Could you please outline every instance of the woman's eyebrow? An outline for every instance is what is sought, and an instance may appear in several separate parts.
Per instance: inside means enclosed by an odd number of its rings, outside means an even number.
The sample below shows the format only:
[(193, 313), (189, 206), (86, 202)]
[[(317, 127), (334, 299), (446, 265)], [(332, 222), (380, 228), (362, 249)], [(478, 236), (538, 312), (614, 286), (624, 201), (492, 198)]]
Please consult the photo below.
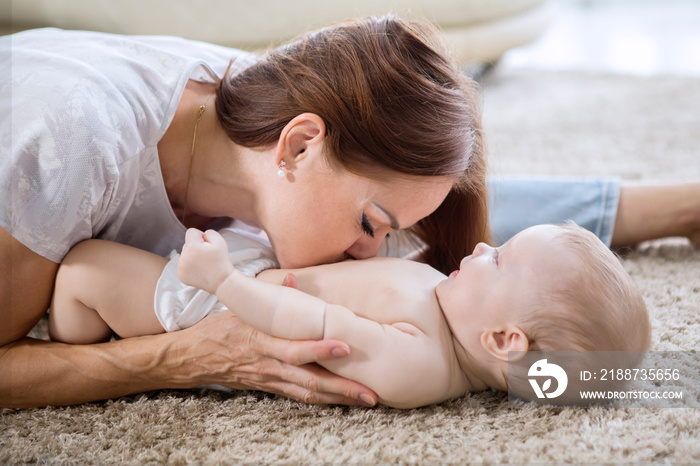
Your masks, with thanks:
[(375, 202), (374, 205), (387, 215), (390, 221), (390, 225), (393, 230), (398, 230), (400, 229), (399, 224), (397, 220), (394, 215), (385, 208)]

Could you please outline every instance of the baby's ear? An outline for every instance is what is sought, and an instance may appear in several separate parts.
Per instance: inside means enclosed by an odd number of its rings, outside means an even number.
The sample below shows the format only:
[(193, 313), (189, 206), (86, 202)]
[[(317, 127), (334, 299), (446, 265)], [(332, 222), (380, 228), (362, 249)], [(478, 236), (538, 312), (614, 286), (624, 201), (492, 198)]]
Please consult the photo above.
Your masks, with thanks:
[[(484, 331), (481, 335), (481, 343), (486, 352), (496, 358), (507, 362), (514, 360), (512, 353), (519, 351), (520, 355), (516, 360), (523, 356), (528, 350), (529, 345), (527, 336), (523, 330), (516, 326), (510, 326), (501, 330), (490, 330)], [(511, 354), (509, 359), (509, 351)]]

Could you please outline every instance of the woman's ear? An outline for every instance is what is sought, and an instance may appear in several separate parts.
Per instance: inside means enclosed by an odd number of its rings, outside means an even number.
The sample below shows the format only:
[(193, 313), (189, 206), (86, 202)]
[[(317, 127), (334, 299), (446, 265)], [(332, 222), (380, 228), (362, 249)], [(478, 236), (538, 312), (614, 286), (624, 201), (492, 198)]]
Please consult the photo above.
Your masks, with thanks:
[(528, 350), (529, 344), (528, 339), (523, 330), (516, 326), (510, 326), (505, 329), (499, 331), (493, 330), (484, 331), (481, 335), (480, 342), (487, 353), (500, 360), (508, 362), (517, 360), (523, 357)]
[(276, 150), (275, 155), (274, 163), (279, 166), (283, 160), (286, 165), (287, 169), (293, 169), (296, 163), (304, 159), (308, 154), (321, 151), (326, 133), (325, 121), (317, 115), (312, 113), (303, 113), (292, 119), (281, 131)]

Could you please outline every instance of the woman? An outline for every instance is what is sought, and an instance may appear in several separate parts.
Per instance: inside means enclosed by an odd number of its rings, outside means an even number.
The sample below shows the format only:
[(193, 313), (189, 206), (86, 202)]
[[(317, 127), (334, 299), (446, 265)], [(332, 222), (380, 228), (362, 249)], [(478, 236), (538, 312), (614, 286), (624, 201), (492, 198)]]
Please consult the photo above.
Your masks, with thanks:
[[(123, 340), (101, 345), (69, 346), (23, 338), (48, 308), (57, 267), (70, 247), (85, 238), (101, 237), (164, 255), (183, 244), (185, 227), (213, 227), (232, 217), (265, 230), (283, 267), (295, 267), (375, 255), (389, 231), (408, 228), (426, 244), (424, 259), (440, 270), (449, 270), (475, 243), (488, 238), (481, 125), (474, 88), (446, 58), (432, 31), (423, 25), (383, 17), (329, 28), (271, 54), (256, 64), (253, 57), (224, 48), (170, 38), (138, 38), (48, 30), (21, 33), (12, 38), (12, 83), (1, 83), (4, 122), (0, 126), (2, 150), (0, 237), (0, 316), (5, 323), (0, 332), (0, 401), (4, 407), (75, 403), (161, 388), (183, 388), (210, 383), (279, 393), (312, 403), (375, 404), (377, 395), (359, 384), (329, 374), (311, 363), (347, 355), (351, 349), (337, 341), (304, 342), (279, 340), (253, 331), (229, 312), (214, 316), (183, 332)], [(11, 40), (4, 37), (0, 49), (8, 54)]]

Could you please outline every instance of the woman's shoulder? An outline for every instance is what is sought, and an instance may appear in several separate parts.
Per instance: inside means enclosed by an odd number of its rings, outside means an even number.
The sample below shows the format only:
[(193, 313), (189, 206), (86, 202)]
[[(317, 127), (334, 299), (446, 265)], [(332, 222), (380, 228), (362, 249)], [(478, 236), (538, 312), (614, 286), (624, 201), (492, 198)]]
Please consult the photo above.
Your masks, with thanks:
[[(199, 60), (219, 77), (223, 76), (231, 61), (234, 72), (240, 71), (255, 64), (260, 57), (250, 52), (215, 44), (172, 36), (133, 36), (133, 40), (158, 50), (178, 56)], [(207, 76), (201, 76), (206, 80)]]
[[(172, 119), (188, 79), (210, 80), (218, 72), (223, 73), (232, 57), (238, 62), (238, 67), (249, 66), (252, 60), (247, 53), (200, 42), (165, 36), (128, 36), (86, 31), (70, 31), (49, 28), (22, 32), (13, 36), (12, 45), (13, 77), (7, 94), (13, 96), (13, 107), (23, 109), (12, 114), (19, 116), (24, 115), (66, 113), (68, 121), (85, 123), (105, 129), (102, 138), (112, 139), (112, 143), (127, 144), (126, 152), (134, 154), (139, 144), (148, 146), (157, 144)], [(16, 128), (27, 127), (20, 121), (18, 126), (13, 122)]]
[[(13, 52), (20, 52), (17, 57), (21, 58), (31, 53), (43, 54), (47, 58), (58, 57), (71, 59), (74, 66), (80, 66), (80, 62), (84, 62), (97, 71), (115, 59), (119, 59), (119, 66), (128, 69), (132, 67), (138, 69), (150, 68), (160, 74), (159, 78), (191, 72), (198, 64), (208, 68), (220, 77), (228, 66), (229, 62), (233, 60), (234, 68), (243, 69), (255, 63), (259, 57), (252, 53), (219, 45), (172, 36), (156, 35), (123, 35), (91, 31), (67, 30), (52, 28), (41, 28), (21, 32), (10, 36)], [(211, 78), (209, 74), (202, 72), (201, 77), (206, 80)]]
[(12, 41), (12, 58), (13, 72), (10, 85), (0, 90), (0, 99), (12, 103), (12, 135), (17, 151), (27, 144), (52, 151), (50, 144), (72, 144), (67, 153), (79, 158), (83, 152), (91, 157), (114, 156), (119, 158), (140, 153), (144, 147), (156, 144), (176, 107), (178, 88), (184, 88), (187, 61), (138, 43), (127, 37), (100, 33), (51, 29), (40, 29), (17, 34)]

